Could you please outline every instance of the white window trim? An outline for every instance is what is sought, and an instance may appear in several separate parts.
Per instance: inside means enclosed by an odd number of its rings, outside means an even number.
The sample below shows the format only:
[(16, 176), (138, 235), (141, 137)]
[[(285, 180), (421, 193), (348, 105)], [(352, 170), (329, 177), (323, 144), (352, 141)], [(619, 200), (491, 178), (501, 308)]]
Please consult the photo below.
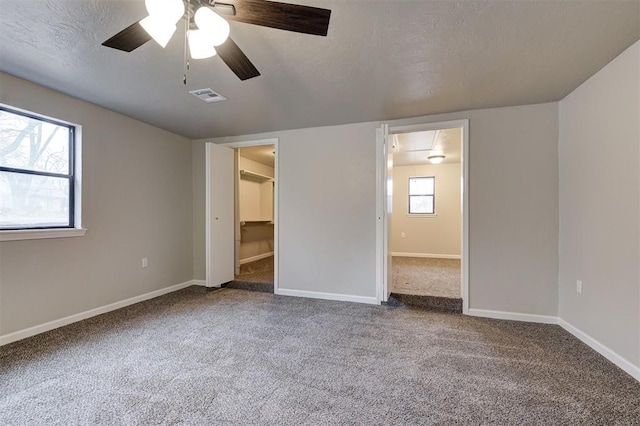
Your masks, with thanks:
[(13, 106), (1, 104), (10, 109), (32, 115), (39, 115), (45, 118), (51, 119), (61, 123), (71, 125), (75, 127), (74, 159), (75, 163), (74, 212), (74, 228), (27, 229), (7, 230), (0, 230), (0, 242), (7, 241), (46, 239), (58, 238), (81, 237), (86, 234), (87, 229), (82, 227), (82, 126), (80, 125), (55, 118), (41, 115), (37, 113), (21, 109)]
[(430, 214), (414, 213), (407, 213), (407, 217), (412, 218), (433, 218), (438, 216), (437, 213)]
[(14, 230), (6, 230), (0, 231), (0, 241), (32, 240), (36, 239), (65, 238), (72, 237), (80, 237), (86, 235), (87, 229), (83, 228), (59, 228), (57, 229), (54, 228), (50, 229), (36, 229)]

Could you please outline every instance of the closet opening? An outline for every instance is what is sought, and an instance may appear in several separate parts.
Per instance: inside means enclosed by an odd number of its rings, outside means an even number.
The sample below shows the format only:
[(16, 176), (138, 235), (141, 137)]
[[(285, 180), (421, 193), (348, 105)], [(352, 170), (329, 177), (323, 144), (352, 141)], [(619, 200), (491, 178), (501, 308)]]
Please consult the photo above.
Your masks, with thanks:
[(226, 287), (248, 289), (256, 291), (274, 292), (275, 258), (275, 222), (274, 218), (275, 172), (275, 144), (234, 148), (235, 174), (234, 190), (235, 194), (235, 244), (234, 281)]

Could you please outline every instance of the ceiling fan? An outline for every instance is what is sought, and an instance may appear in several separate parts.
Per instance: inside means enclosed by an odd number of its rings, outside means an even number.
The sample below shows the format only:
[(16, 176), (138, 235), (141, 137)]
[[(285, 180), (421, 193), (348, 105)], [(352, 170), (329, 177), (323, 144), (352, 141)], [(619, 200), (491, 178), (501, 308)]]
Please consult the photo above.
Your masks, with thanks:
[(189, 48), (191, 58), (196, 59), (206, 58), (217, 54), (242, 81), (259, 76), (259, 72), (245, 54), (229, 36), (229, 24), (225, 19), (284, 30), (322, 36), (327, 36), (331, 10), (293, 4), (261, 0), (225, 0), (221, 2), (211, 0), (144, 0), (149, 16), (131, 25), (105, 41), (101, 45), (123, 51), (130, 52), (153, 39), (164, 48), (176, 30), (176, 23), (186, 15), (187, 20)]

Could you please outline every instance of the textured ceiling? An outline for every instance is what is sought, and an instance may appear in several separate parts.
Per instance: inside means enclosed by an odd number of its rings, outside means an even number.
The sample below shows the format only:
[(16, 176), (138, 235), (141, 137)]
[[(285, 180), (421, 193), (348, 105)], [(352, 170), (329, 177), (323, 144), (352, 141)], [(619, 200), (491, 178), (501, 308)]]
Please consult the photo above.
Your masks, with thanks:
[[(596, 0), (592, 1), (464, 0), (425, 1), (397, 0), (297, 0), (293, 2), (332, 9), (328, 37), (320, 37), (231, 22), (231, 35), (263, 75), (241, 83), (218, 57), (192, 62), (187, 86), (183, 86), (183, 39), (176, 34), (164, 50), (152, 41), (128, 54), (99, 46), (102, 41), (146, 15), (144, 1), (88, 0), (0, 0), (0, 70), (192, 138), (245, 134), (277, 130), (390, 119), (472, 109), (558, 101), (640, 37), (640, 1)], [(188, 94), (189, 90), (211, 87), (230, 100), (208, 105)]]

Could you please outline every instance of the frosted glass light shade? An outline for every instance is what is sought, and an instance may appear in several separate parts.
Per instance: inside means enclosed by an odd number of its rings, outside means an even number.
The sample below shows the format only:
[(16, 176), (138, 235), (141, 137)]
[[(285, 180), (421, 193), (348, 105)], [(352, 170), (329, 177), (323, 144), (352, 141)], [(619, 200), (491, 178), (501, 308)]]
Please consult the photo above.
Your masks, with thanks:
[(145, 5), (149, 14), (160, 20), (174, 24), (184, 15), (185, 11), (183, 0), (145, 0)]
[(445, 158), (445, 156), (443, 155), (431, 155), (433, 156), (429, 156), (428, 159), (432, 164), (440, 164)]
[(190, 54), (193, 59), (203, 59), (211, 57), (216, 55), (216, 51), (214, 47), (210, 42), (207, 34), (199, 30), (188, 30), (188, 37)]
[(147, 32), (163, 49), (168, 43), (177, 28), (175, 24), (170, 23), (166, 21), (150, 15), (140, 21), (140, 24)]
[(140, 24), (158, 44), (164, 48), (178, 28), (175, 25), (149, 15), (140, 22)]
[(203, 6), (197, 10), (194, 16), (195, 22), (199, 29), (205, 33), (210, 44), (217, 46), (225, 42), (228, 37), (230, 32), (230, 28), (229, 24), (225, 19), (221, 17), (210, 8), (205, 6)]

